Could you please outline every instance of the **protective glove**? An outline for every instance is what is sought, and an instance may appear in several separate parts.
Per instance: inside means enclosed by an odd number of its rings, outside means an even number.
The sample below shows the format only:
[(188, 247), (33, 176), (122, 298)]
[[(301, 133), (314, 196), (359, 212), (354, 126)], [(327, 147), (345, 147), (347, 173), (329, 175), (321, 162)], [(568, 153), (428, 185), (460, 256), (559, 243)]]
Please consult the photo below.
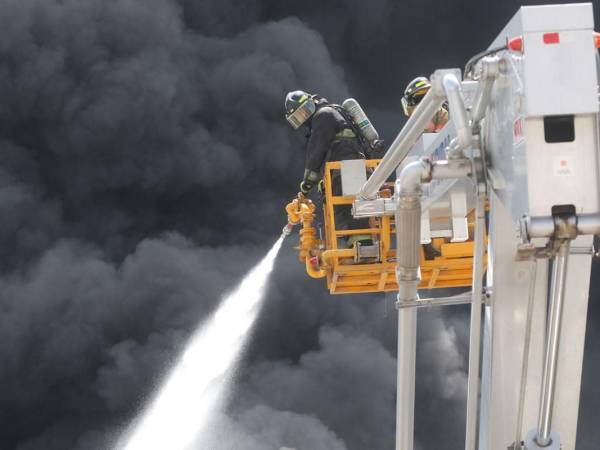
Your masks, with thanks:
[(310, 181), (304, 180), (300, 183), (300, 192), (305, 195), (307, 195), (311, 189), (312, 189), (313, 185)]

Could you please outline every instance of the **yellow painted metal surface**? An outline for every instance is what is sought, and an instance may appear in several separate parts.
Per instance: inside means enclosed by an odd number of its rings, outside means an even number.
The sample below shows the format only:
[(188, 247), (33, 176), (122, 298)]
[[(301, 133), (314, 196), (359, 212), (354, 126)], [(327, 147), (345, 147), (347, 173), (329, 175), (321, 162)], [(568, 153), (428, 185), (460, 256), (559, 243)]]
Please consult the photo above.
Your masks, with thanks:
[[(323, 240), (318, 240), (313, 225), (316, 206), (309, 200), (300, 196), (286, 207), (290, 223), (301, 224), (299, 254), (300, 260), (305, 264), (307, 272), (313, 278), (326, 278), (328, 288), (331, 294), (343, 294), (394, 291), (398, 289), (395, 273), (396, 265), (396, 256), (393, 244), (395, 237), (395, 229), (394, 218), (390, 216), (370, 219), (369, 228), (353, 230), (341, 230), (336, 228), (334, 212), (335, 207), (341, 205), (351, 205), (354, 201), (354, 196), (334, 196), (332, 189), (332, 172), (341, 168), (341, 162), (328, 162), (326, 166), (324, 177), (324, 192), (323, 213), (324, 221)], [(421, 279), (420, 288), (428, 289), (471, 286), (472, 281), (473, 247), (472, 235), (469, 241), (454, 244), (441, 238), (435, 238), (429, 248), (430, 258), (426, 257), (425, 246), (421, 247)], [(345, 236), (360, 235), (372, 235), (373, 241), (379, 244), (381, 257), (379, 262), (357, 263), (355, 249), (340, 248), (339, 245)], [(379, 164), (379, 160), (366, 160), (367, 170), (372, 170)], [(390, 191), (381, 193), (382, 196), (390, 195)], [(470, 234), (473, 228), (470, 223)], [(389, 190), (391, 186), (383, 187)]]

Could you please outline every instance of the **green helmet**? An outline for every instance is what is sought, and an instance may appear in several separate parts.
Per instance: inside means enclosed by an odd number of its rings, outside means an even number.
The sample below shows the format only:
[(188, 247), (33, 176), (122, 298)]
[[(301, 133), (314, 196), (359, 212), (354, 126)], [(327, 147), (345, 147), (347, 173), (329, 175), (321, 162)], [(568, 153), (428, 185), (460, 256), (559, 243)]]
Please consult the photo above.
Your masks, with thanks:
[(285, 100), (286, 118), (293, 128), (297, 129), (307, 121), (316, 111), (316, 103), (314, 99), (315, 96), (299, 90), (297, 91), (293, 91), (288, 93)]
[(420, 76), (414, 79), (409, 83), (404, 92), (404, 95), (401, 101), (405, 115), (408, 116), (412, 115), (413, 111), (431, 87), (430, 81), (425, 77)]

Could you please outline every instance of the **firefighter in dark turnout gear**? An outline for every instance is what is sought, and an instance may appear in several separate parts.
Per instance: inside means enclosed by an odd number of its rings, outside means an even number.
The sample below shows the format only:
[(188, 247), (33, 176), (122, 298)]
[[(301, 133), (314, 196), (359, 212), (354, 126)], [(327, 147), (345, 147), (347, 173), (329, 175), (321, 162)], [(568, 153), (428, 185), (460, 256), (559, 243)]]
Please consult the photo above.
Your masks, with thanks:
[[(401, 101), (404, 113), (407, 117), (411, 116), (418, 105), (426, 94), (431, 88), (431, 82), (425, 77), (420, 76), (412, 80), (407, 86)], [(445, 126), (449, 119), (448, 105), (445, 103), (438, 110), (434, 116), (427, 125), (424, 132), (429, 133), (435, 133), (440, 131)]]
[[(366, 149), (357, 133), (356, 127), (343, 107), (330, 103), (324, 98), (309, 94), (303, 91), (294, 91), (287, 94), (285, 104), (287, 121), (296, 129), (304, 125), (308, 128), (307, 137), (306, 160), (304, 176), (300, 185), (300, 190), (304, 195), (308, 194), (315, 185), (319, 184), (323, 176), (325, 162), (355, 159), (364, 159)], [(368, 221), (353, 219), (350, 206), (338, 206), (335, 213), (336, 229), (349, 229), (368, 228)], [(341, 176), (335, 171), (332, 177), (332, 187), (334, 195), (341, 195)], [(349, 240), (348, 245), (353, 245), (355, 241), (368, 241), (372, 237), (359, 235)]]

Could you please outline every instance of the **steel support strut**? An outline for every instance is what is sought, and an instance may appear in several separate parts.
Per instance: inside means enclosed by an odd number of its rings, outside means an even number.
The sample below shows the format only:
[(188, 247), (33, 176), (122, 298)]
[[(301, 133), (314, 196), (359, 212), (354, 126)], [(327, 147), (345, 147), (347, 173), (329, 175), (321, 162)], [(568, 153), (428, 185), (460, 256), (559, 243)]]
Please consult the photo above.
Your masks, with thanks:
[(485, 193), (478, 193), (475, 215), (476, 214), (474, 253), (470, 332), (468, 378), (465, 450), (476, 450), (478, 415), (480, 352), (481, 348), (481, 315), (482, 311), (480, 299), (483, 287), (483, 264), (485, 244), (484, 240), (485, 218)]
[(536, 443), (542, 447), (549, 446), (552, 442), (550, 437), (551, 431), (553, 406), (559, 349), (562, 313), (563, 308), (570, 240), (563, 240), (553, 261), (551, 280), (550, 305), (550, 311), (548, 321), (541, 390)]

